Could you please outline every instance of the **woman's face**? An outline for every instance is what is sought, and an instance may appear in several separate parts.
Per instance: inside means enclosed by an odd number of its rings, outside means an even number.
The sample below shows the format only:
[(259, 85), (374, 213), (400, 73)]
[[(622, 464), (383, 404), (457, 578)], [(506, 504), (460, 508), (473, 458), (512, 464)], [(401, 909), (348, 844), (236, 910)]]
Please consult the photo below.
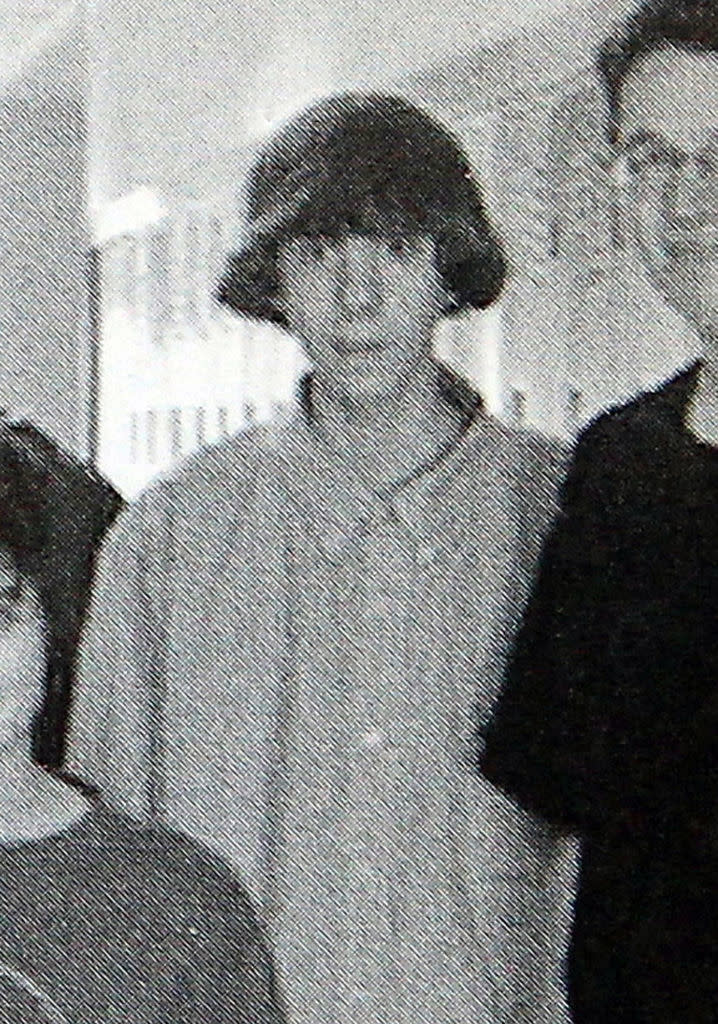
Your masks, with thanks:
[(425, 235), (395, 236), (383, 233), (349, 234), (336, 239), (303, 237), (286, 244), (281, 252), (280, 265), (284, 301), (291, 329), (302, 339), (316, 370), (329, 391), (360, 405), (370, 405), (405, 387), (417, 365), (430, 356), (433, 332), (447, 298), (436, 266), (434, 239)]
[(31, 727), (44, 690), (46, 671), (45, 623), (38, 594), (32, 584), (20, 577), (14, 559), (5, 551), (0, 548), (0, 749), (5, 748), (18, 740), (29, 745)]

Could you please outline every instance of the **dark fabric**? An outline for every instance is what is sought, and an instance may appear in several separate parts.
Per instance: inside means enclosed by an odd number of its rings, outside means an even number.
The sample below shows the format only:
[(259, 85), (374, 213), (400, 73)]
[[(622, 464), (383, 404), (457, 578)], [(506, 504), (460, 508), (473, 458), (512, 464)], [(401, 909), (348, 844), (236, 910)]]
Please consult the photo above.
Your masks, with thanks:
[(161, 1024), (280, 1024), (282, 1018), (275, 1001), (272, 971), (251, 907), (227, 868), (188, 839), (162, 829), (139, 828), (105, 809), (93, 809), (74, 827), (47, 839), (0, 848), (0, 996), (6, 987), (18, 1004), (34, 1008), (35, 1015), (15, 1017), (12, 1024), (58, 1018), (41, 1014), (42, 1007), (53, 1007), (73, 1024)]
[(48, 633), (48, 673), (43, 705), (36, 724), (33, 740), (34, 756), (39, 763), (56, 770), (64, 759), (65, 738), (78, 644), (90, 594), (95, 555), (105, 533), (123, 505), (120, 496), (106, 480), (27, 421), (4, 420), (0, 414), (0, 545), (10, 551), (21, 572), (33, 580), (42, 602)]
[(481, 767), (485, 776), (523, 805), (583, 839), (582, 877), (576, 905), (570, 980), (575, 1024), (606, 1021), (687, 1022), (715, 1021), (718, 1003), (718, 897), (713, 879), (718, 878), (718, 848), (715, 843), (718, 796), (718, 647), (716, 640), (718, 598), (718, 455), (687, 432), (683, 417), (699, 371), (698, 364), (660, 388), (600, 417), (580, 438), (564, 488), (561, 511), (543, 552), (539, 575), (510, 664), (503, 694), (487, 734)]

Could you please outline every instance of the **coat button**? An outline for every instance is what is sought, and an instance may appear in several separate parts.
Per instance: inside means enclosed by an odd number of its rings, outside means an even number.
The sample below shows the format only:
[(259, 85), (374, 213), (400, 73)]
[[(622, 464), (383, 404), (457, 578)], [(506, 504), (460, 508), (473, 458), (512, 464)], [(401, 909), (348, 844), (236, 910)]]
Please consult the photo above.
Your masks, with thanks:
[(383, 747), (386, 737), (384, 731), (378, 728), (374, 728), (369, 730), (362, 735), (361, 740), (361, 745), (364, 749), (373, 750)]
[(384, 592), (376, 592), (371, 597), (369, 603), (370, 613), (375, 619), (383, 621), (391, 617), (392, 603), (388, 595)]
[(438, 555), (438, 550), (435, 546), (428, 544), (421, 544), (416, 548), (415, 560), (418, 565), (424, 567), (428, 566), (434, 562)]

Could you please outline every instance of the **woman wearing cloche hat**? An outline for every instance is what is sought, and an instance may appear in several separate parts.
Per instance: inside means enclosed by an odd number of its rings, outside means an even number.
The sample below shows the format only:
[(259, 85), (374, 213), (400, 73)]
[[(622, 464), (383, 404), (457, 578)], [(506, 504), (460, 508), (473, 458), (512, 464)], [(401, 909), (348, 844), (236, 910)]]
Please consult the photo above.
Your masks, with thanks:
[(261, 901), (294, 1023), (432, 1021), (450, 1024), (561, 1018), (559, 913), (550, 888), (561, 855), (547, 831), (472, 774), (474, 724), (490, 717), (506, 648), (551, 510), (560, 470), (559, 454), (542, 438), (506, 427), (487, 414), (473, 388), (434, 360), (431, 338), (441, 318), (491, 306), (501, 292), (506, 268), (501, 243), (490, 224), (477, 180), (456, 138), (427, 114), (397, 97), (351, 94), (331, 97), (290, 120), (261, 149), (249, 178), (246, 234), (228, 259), (217, 297), (238, 314), (280, 324), (302, 341), (314, 369), (301, 383), (297, 412), (204, 451), (150, 491), (119, 523), (103, 560), (76, 717), (73, 750), (77, 763), (119, 804), (208, 839), (234, 861)]

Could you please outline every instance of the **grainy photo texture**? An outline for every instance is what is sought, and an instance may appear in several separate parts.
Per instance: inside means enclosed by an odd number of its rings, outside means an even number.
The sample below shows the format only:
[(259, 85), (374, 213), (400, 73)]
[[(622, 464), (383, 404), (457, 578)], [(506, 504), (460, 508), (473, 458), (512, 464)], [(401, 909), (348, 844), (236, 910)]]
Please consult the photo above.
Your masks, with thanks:
[(414, 0), (247, 0), (1, 0), (0, 91), (0, 1024), (715, 1024), (718, 1019), (718, 650), (718, 0), (456, 0), (439, 8)]

